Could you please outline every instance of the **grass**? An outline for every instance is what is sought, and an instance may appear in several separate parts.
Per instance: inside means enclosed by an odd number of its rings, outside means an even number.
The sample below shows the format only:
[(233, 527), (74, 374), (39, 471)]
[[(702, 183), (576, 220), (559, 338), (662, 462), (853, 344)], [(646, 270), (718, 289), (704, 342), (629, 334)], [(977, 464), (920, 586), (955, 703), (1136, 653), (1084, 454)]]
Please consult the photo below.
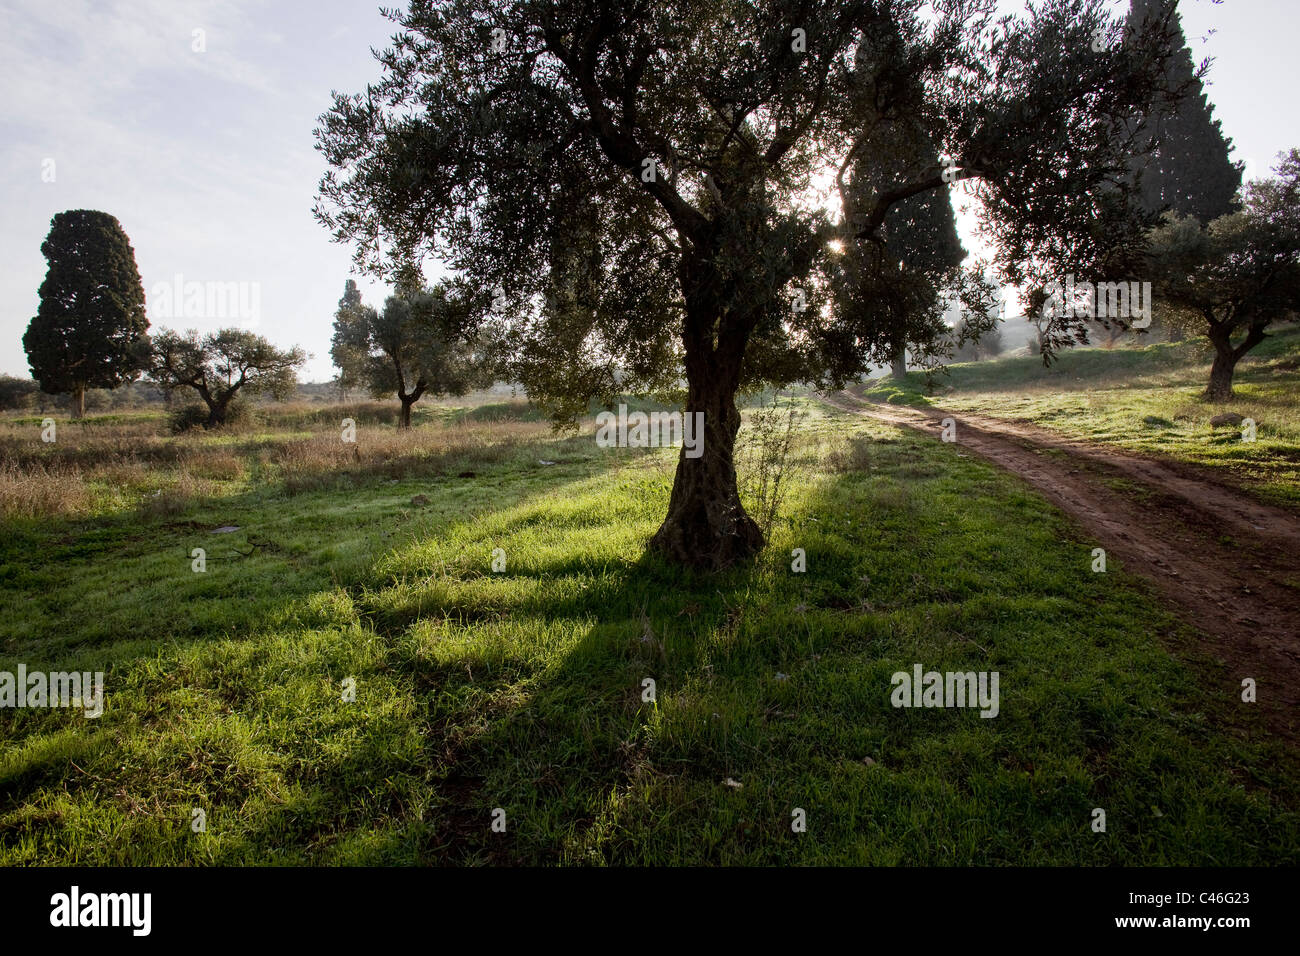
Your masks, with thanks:
[[(641, 554), (666, 509), (673, 452), (596, 449), (590, 435), (555, 437), (540, 423), (427, 423), (409, 436), (359, 424), (358, 460), (337, 455), (335, 424), (287, 422), (263, 434), (130, 441), (150, 474), (209, 467), (208, 485), (162, 509), (98, 491), (90, 508), (6, 516), (0, 550), (0, 669), (105, 670), (106, 713), (96, 720), (66, 709), (0, 711), (0, 864), (740, 863), (745, 864), (1295, 864), (1300, 858), (1295, 759), (1231, 695), (1232, 676), (1214, 662), (1175, 657), (1188, 637), (1120, 567), (1093, 575), (1089, 543), (1018, 481), (935, 441), (807, 404), (771, 548), (753, 565), (716, 578), (683, 574)], [(998, 670), (1002, 713), (984, 720), (973, 710), (891, 708), (890, 675), (920, 662), (927, 670)], [(70, 480), (103, 486), (90, 429), (68, 441)], [(21, 460), (10, 443), (5, 454), (26, 474), (38, 474), (44, 448)], [(792, 549), (806, 550), (807, 573), (790, 571)], [(205, 548), (207, 571), (191, 570), (193, 548)], [(1107, 832), (1090, 829), (1096, 807), (1107, 811)], [(806, 811), (807, 832), (791, 831), (795, 808)], [(492, 832), (495, 809), (505, 810), (506, 832)], [(494, 548), (504, 553), (505, 571), (491, 571)]]
[[(893, 403), (940, 407), (1026, 421), (1069, 436), (1197, 464), (1273, 503), (1300, 508), (1300, 325), (1281, 327), (1239, 363), (1234, 383), (1235, 399), (1225, 405), (1206, 403), (1199, 398), (1208, 380), (1211, 355), (1204, 340), (1127, 349), (1078, 349), (1066, 351), (1055, 365), (1046, 369), (1037, 357), (1018, 357), (952, 366), (949, 378), (940, 378), (933, 393), (927, 393), (923, 373), (911, 372), (902, 383), (891, 379), (870, 383), (864, 394)], [(1256, 421), (1255, 441), (1244, 441), (1240, 427), (1212, 426), (1209, 419), (1228, 410)]]
[[(519, 440), (548, 437), (551, 428), (521, 401), (463, 408), (431, 405), (415, 420), (425, 425), (404, 436), (395, 430), (396, 408), (376, 402), (323, 409), (311, 407), (271, 407), (246, 426), (211, 434), (201, 431), (171, 436), (162, 415), (113, 416), (109, 421), (56, 422), (55, 442), (41, 442), (41, 419), (13, 418), (0, 423), (0, 518), (32, 518), (46, 516), (109, 516), (132, 510), (176, 512), (195, 501), (244, 494), (268, 483), (294, 493), (310, 486), (343, 484), (365, 475), (397, 478), (410, 473), (456, 472), (466, 456), (511, 455)], [(342, 425), (349, 418), (357, 425), (358, 442), (344, 443)]]

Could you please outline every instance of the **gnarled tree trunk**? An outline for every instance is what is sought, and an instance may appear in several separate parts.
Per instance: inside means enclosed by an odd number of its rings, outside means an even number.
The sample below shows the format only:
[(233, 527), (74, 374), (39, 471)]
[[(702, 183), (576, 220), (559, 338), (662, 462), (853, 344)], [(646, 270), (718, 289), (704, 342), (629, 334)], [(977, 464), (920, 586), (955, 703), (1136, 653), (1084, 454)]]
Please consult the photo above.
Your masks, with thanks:
[(232, 396), (227, 395), (216, 399), (208, 398), (209, 415), (205, 428), (214, 429), (224, 425), (229, 404)]
[(1233, 380), (1236, 365), (1244, 355), (1265, 339), (1265, 322), (1252, 322), (1243, 341), (1235, 347), (1231, 343), (1232, 326), (1211, 327), (1208, 336), (1215, 349), (1215, 356), (1211, 369), (1210, 381), (1202, 397), (1207, 401), (1224, 402), (1234, 397)]
[[(722, 308), (716, 289), (715, 276), (706, 273), (700, 282), (699, 271), (686, 266), (683, 270), (687, 310), (684, 337), (688, 395), (684, 414), (692, 424), (698, 411), (704, 415), (699, 457), (687, 457), (685, 445), (680, 454), (666, 518), (650, 542), (650, 549), (675, 562), (709, 570), (721, 570), (756, 555), (765, 543), (757, 523), (744, 510), (738, 492), (733, 450), (742, 419), (733, 399), (739, 387), (744, 352), (752, 322), (736, 317), (729, 321), (716, 322)], [(712, 339), (715, 323), (719, 330), (716, 345)]]
[(1216, 342), (1216, 354), (1212, 365), (1209, 384), (1204, 394), (1206, 400), (1214, 402), (1222, 402), (1230, 400), (1234, 394), (1232, 384), (1234, 371), (1237, 358), (1231, 348), (1221, 349)]
[(712, 382), (692, 383), (686, 407), (687, 417), (701, 410), (704, 414), (704, 433), (700, 457), (688, 458), (684, 447), (679, 458), (667, 515), (650, 543), (651, 549), (676, 562), (717, 571), (752, 557), (764, 546), (763, 535), (757, 524), (745, 511), (739, 498), (734, 460), (735, 438), (740, 426), (740, 415), (734, 403), (734, 394)]
[(401, 405), (400, 415), (398, 425), (398, 429), (407, 429), (411, 427), (413, 405), (418, 401), (428, 388), (427, 383), (422, 376), (409, 393), (405, 389), (405, 377), (400, 363), (395, 362), (398, 382), (397, 396)]

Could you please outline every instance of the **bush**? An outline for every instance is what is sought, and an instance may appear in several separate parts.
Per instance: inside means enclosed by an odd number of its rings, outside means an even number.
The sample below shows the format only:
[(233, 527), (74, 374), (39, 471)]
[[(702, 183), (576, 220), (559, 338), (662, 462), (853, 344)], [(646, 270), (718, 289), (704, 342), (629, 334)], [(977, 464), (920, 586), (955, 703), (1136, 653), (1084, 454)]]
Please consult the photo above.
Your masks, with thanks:
[(771, 407), (761, 407), (751, 414), (739, 436), (736, 452), (736, 461), (741, 494), (752, 502), (751, 515), (759, 526), (765, 539), (770, 538), (772, 528), (783, 504), (788, 485), (789, 460), (798, 413), (796, 405), (778, 406), (779, 393), (775, 393)]
[[(189, 431), (200, 427), (205, 428), (210, 414), (206, 405), (199, 403), (190, 403), (174, 408), (169, 415), (169, 421), (172, 432), (177, 434)], [(254, 420), (254, 410), (246, 403), (234, 399), (226, 410), (224, 426), (230, 427), (248, 424)]]
[(0, 410), (18, 410), (30, 408), (34, 404), (39, 385), (33, 380), (7, 375), (0, 375)]
[(185, 432), (198, 427), (205, 427), (208, 416), (208, 410), (202, 405), (195, 402), (172, 408), (169, 414), (169, 422), (172, 432), (177, 433)]

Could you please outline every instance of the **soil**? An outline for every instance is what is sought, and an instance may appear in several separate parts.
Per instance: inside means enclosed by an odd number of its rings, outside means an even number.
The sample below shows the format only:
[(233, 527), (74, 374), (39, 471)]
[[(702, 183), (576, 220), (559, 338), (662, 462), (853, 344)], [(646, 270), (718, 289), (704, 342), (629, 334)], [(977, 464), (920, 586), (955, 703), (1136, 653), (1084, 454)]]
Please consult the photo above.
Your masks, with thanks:
[(1240, 702), (1244, 677), (1255, 678), (1258, 706), (1270, 730), (1294, 743), (1297, 739), (1300, 691), (1300, 515), (1263, 502), (1192, 465), (1153, 458), (1055, 434), (1033, 425), (975, 414), (868, 403), (844, 391), (822, 397), (837, 407), (938, 436), (943, 418), (954, 420), (956, 444), (1021, 477), (1082, 527), (1110, 559), (1119, 558), (1124, 571), (1150, 580), (1172, 610), (1203, 637), (1201, 647), (1180, 649), (1180, 656), (1205, 658), (1222, 663), (1222, 692)]

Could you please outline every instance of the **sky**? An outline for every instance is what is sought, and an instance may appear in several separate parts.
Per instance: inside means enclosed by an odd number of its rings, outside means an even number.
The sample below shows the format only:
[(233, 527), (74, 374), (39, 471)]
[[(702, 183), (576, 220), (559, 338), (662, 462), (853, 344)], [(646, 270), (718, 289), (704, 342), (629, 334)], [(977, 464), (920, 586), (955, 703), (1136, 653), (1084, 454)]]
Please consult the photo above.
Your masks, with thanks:
[[(36, 309), (46, 264), (39, 250), (55, 213), (79, 207), (106, 211), (119, 218), (134, 247), (153, 326), (208, 331), (231, 324), (252, 329), (283, 348), (299, 344), (314, 355), (299, 378), (322, 382), (334, 375), (328, 355), (333, 315), (347, 278), (356, 278), (367, 302), (381, 305), (386, 289), (351, 273), (351, 249), (335, 243), (310, 214), (324, 165), (312, 133), (334, 90), (353, 94), (380, 76), (371, 48), (385, 48), (395, 26), (364, 0), (285, 3), (261, 0), (0, 0), (0, 373), (29, 374), (20, 339)], [(1266, 175), (1278, 152), (1300, 144), (1292, 76), (1300, 3), (1292, 0), (1181, 0), (1182, 24), (1195, 58), (1214, 57), (1208, 94), (1239, 159), (1256, 175)], [(210, 297), (198, 314), (184, 308), (196, 287)], [(970, 234), (970, 217), (962, 217), (963, 234)], [(1023, 4), (1002, 0), (1009, 11)]]

